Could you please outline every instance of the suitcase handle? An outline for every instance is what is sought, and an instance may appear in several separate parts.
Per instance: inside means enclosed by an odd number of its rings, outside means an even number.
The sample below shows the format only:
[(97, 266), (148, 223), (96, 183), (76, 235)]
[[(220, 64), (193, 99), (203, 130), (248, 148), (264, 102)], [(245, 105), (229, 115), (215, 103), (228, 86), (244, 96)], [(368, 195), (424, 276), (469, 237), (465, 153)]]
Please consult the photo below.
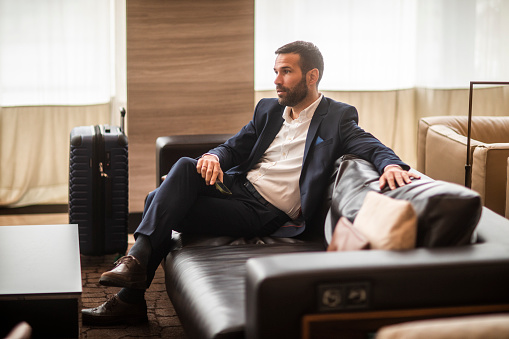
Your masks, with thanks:
[(120, 108), (121, 120), (121, 132), (125, 134), (124, 123), (125, 121), (126, 109), (123, 107)]

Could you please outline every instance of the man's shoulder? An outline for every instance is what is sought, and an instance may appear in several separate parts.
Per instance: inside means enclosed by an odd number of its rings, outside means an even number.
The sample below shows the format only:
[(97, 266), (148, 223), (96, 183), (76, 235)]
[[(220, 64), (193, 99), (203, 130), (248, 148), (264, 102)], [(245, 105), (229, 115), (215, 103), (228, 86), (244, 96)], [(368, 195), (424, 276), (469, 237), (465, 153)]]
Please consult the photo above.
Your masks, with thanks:
[(331, 98), (327, 97), (324, 96), (323, 99), (324, 100), (326, 101), (329, 106), (329, 107), (336, 108), (344, 109), (346, 108), (350, 108), (350, 107), (354, 108), (355, 107), (351, 105), (346, 103), (335, 100)]
[[(263, 111), (268, 112), (275, 111), (282, 112), (285, 106), (280, 105), (277, 98), (262, 98), (258, 103), (256, 109), (258, 111)], [(351, 108), (355, 109), (355, 107), (349, 104), (343, 102), (337, 101), (331, 98), (324, 96), (319, 106), (325, 105), (325, 110), (328, 111), (332, 110), (333, 111), (339, 111)]]

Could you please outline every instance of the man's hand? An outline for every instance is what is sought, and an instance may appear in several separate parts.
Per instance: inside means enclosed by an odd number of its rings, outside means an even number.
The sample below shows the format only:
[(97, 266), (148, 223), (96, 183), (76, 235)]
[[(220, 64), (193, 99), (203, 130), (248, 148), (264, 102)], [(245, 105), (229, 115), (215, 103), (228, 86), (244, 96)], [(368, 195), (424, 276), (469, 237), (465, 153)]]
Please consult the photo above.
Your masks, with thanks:
[(419, 179), (420, 175), (408, 172), (409, 171), (403, 170), (400, 166), (394, 165), (386, 166), (382, 175), (379, 180), (380, 188), (381, 189), (388, 185), (391, 190), (395, 189), (395, 188), (403, 186), (411, 182), (411, 178)]
[(223, 180), (223, 172), (221, 169), (220, 164), (217, 158), (213, 155), (205, 154), (198, 160), (197, 167), (197, 172), (204, 178), (207, 185), (214, 185), (217, 179), (222, 182)]

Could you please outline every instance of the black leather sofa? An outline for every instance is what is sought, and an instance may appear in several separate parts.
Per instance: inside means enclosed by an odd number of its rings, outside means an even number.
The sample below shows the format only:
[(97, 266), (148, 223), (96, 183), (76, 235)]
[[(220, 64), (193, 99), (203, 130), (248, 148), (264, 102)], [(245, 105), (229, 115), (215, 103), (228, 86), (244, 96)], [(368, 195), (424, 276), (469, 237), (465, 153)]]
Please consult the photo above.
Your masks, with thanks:
[[(418, 248), (406, 251), (377, 251), (327, 252), (323, 234), (306, 235), (297, 239), (271, 237), (251, 239), (237, 239), (226, 237), (190, 238), (183, 234), (174, 234), (178, 246), (167, 256), (164, 265), (167, 292), (188, 336), (194, 338), (364, 338), (384, 325), (416, 319), (483, 313), (509, 312), (509, 221), (485, 208), (481, 208), (476, 194), (460, 187), (424, 179), (424, 183), (409, 185), (402, 194), (397, 190), (383, 193), (396, 198), (410, 200), (419, 215)], [(334, 174), (332, 186), (343, 194), (331, 193), (332, 205), (324, 222), (325, 237), (329, 238), (337, 219), (343, 215), (353, 220), (367, 191), (376, 189), (376, 173), (370, 172), (369, 164), (358, 159), (346, 158), (338, 162), (339, 175)], [(157, 178), (166, 173), (174, 162), (182, 156), (196, 157), (227, 139), (230, 135), (163, 136), (156, 141)], [(445, 209), (454, 211), (447, 214), (438, 212)], [(331, 201), (325, 199), (324, 203), (327, 208)]]

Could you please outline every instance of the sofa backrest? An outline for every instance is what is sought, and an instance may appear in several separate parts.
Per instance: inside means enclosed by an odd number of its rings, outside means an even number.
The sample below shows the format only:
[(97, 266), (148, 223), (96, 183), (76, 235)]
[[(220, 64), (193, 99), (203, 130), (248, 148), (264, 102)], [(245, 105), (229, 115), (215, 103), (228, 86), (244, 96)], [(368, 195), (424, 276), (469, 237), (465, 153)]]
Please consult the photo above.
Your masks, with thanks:
[(159, 137), (156, 141), (156, 186), (158, 187), (162, 182), (161, 177), (167, 174), (175, 162), (176, 162), (182, 157), (187, 157), (196, 158), (213, 148), (223, 143), (231, 137), (231, 134), (203, 134), (199, 135), (176, 135)]

